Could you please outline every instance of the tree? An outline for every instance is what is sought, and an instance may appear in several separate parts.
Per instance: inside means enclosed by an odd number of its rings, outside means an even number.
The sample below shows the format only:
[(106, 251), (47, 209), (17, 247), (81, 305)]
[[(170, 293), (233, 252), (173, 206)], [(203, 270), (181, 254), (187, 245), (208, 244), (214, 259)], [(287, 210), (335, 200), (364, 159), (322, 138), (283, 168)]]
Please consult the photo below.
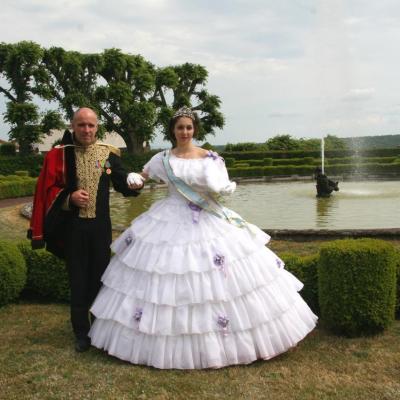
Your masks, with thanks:
[(261, 151), (265, 150), (265, 145), (257, 143), (249, 142), (241, 142), (243, 143), (238, 143), (234, 144), (228, 143), (225, 147), (224, 151), (230, 152), (239, 151)]
[(166, 67), (157, 71), (156, 92), (155, 104), (160, 107), (158, 115), (157, 124), (163, 131), (164, 139), (168, 139), (168, 122), (175, 110), (183, 106), (190, 107), (199, 114), (201, 124), (197, 137), (198, 140), (204, 140), (207, 135), (215, 135), (215, 128), (222, 128), (224, 125), (224, 118), (219, 109), (221, 102), (218, 96), (209, 94), (205, 87), (208, 75), (207, 71), (203, 66), (187, 63), (182, 65)]
[(348, 146), (344, 140), (334, 135), (327, 135), (324, 139), (324, 144), (325, 150), (347, 150)]
[(20, 154), (28, 154), (32, 152), (32, 144), (39, 141), (41, 137), (50, 131), (50, 129), (56, 129), (62, 127), (63, 123), (60, 116), (56, 112), (52, 111), (41, 114), (38, 107), (32, 101), (34, 95), (38, 95), (45, 98), (44, 86), (43, 85), (46, 80), (46, 72), (41, 64), (43, 55), (43, 51), (39, 45), (32, 42), (25, 41), (14, 44), (10, 44), (0, 43), (0, 76), (3, 76), (8, 84), (8, 86), (0, 86), (0, 91), (8, 99), (6, 112), (4, 114), (4, 118), (11, 126), (9, 137), (18, 141)]
[(124, 54), (119, 49), (108, 49), (101, 54), (102, 62), (101, 67), (98, 72), (104, 84), (98, 86), (95, 92), (95, 99), (101, 115), (105, 122), (105, 128), (109, 131), (113, 131), (119, 134), (125, 141), (129, 153), (140, 154), (144, 151), (143, 144), (152, 140), (155, 135), (155, 127), (157, 119), (157, 110), (155, 102), (155, 92), (156, 72), (154, 66), (139, 55)]
[(291, 137), (292, 136), (287, 134), (285, 135), (278, 135), (266, 141), (266, 145), (269, 151), (270, 150), (295, 150), (299, 149), (299, 144), (297, 140)]
[(59, 47), (52, 47), (44, 51), (43, 62), (48, 74), (44, 92), (47, 97), (57, 101), (65, 113), (68, 120), (72, 120), (75, 109), (82, 107), (91, 107), (100, 112), (95, 96), (98, 78), (98, 72), (102, 66), (102, 59), (100, 55), (96, 54), (84, 54), (74, 51), (67, 51)]
[(91, 107), (98, 113), (101, 124), (100, 134), (105, 131), (113, 131), (120, 135), (125, 141), (128, 152), (137, 154), (143, 152), (143, 142), (153, 140), (156, 121), (156, 107), (153, 101), (155, 94), (155, 70), (152, 64), (146, 61), (140, 56), (125, 54), (117, 49), (109, 49), (100, 54), (83, 54), (54, 47), (46, 51), (44, 61), (51, 75), (48, 84), (49, 93), (57, 100), (69, 119), (73, 117), (74, 110), (84, 106)]

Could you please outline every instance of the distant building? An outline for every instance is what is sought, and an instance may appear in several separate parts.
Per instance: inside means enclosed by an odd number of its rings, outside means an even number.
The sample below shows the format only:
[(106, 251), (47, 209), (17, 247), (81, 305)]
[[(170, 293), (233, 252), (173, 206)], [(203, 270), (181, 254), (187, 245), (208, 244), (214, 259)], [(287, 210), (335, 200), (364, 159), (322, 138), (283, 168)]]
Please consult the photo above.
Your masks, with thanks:
[[(65, 130), (53, 130), (50, 135), (46, 136), (42, 139), (42, 143), (34, 143), (33, 147), (35, 151), (41, 153), (45, 153), (49, 151), (53, 146), (54, 142), (61, 140)], [(126, 144), (121, 136), (115, 133), (106, 133), (103, 139), (99, 140), (103, 143), (110, 144), (122, 150), (126, 148)]]

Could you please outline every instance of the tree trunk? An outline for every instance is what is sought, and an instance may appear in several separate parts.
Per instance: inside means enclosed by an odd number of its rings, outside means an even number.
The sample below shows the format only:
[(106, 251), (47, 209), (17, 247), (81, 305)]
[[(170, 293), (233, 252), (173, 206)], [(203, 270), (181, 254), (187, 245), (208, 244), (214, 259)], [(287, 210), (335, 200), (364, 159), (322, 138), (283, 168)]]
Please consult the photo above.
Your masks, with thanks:
[(127, 151), (129, 154), (140, 155), (144, 153), (143, 142), (144, 141), (132, 132), (128, 132), (128, 133), (124, 138), (125, 141), (127, 146)]

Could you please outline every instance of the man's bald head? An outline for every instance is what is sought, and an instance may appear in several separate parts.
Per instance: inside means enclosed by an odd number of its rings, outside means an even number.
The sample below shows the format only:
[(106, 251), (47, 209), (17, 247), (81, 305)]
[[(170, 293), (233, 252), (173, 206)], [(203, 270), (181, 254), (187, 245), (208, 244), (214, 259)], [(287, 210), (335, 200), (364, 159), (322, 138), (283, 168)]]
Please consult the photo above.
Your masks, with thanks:
[(84, 146), (88, 146), (92, 144), (96, 141), (96, 135), (98, 127), (98, 118), (96, 112), (90, 108), (84, 107), (77, 110), (74, 115), (72, 121), (72, 126), (74, 133), (74, 138), (80, 145)]
[(98, 117), (95, 111), (92, 109), (88, 107), (81, 107), (83, 108), (79, 108), (74, 114), (72, 120), (72, 124), (73, 124), (77, 117), (81, 116), (82, 115), (87, 116), (87, 115), (91, 116), (95, 116), (97, 122), (98, 118)]

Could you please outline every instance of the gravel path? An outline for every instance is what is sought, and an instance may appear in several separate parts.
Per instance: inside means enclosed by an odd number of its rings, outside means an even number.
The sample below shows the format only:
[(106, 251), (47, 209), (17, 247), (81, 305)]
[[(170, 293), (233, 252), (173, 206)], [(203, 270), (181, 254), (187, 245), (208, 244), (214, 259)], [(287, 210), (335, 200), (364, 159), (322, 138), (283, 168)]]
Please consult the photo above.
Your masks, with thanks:
[(8, 199), (4, 199), (0, 200), (0, 208), (3, 208), (26, 203), (33, 201), (33, 196), (28, 196), (26, 197), (12, 198)]

